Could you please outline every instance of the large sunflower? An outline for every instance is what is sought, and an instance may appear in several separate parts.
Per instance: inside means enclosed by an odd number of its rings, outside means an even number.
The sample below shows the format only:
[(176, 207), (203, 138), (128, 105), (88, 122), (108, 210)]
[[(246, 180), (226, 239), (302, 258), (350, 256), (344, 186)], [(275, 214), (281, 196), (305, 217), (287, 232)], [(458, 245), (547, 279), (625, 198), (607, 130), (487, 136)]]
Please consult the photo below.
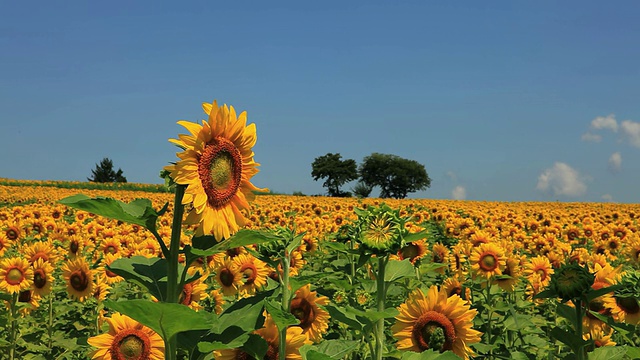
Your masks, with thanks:
[(169, 140), (185, 150), (177, 155), (180, 159), (176, 164), (165, 167), (177, 184), (187, 185), (182, 204), (190, 205), (186, 222), (190, 224), (199, 224), (197, 234), (213, 234), (218, 241), (228, 237), (246, 223), (241, 211), (249, 209), (249, 202), (255, 198), (253, 190), (266, 191), (255, 187), (250, 181), (251, 177), (257, 173), (259, 164), (253, 161), (254, 152), (250, 149), (256, 144), (256, 129), (255, 124), (246, 125), (247, 118), (246, 111), (237, 116), (234, 107), (225, 105), (219, 107), (216, 101), (210, 104), (204, 102), (203, 109), (208, 116), (208, 121), (203, 121), (202, 125), (185, 121), (179, 121), (191, 134), (181, 134), (178, 139)]
[(480, 341), (481, 333), (471, 328), (477, 311), (471, 308), (457, 295), (448, 296), (444, 289), (438, 290), (437, 286), (431, 286), (426, 295), (419, 289), (410, 294), (406, 303), (400, 305), (398, 309), (400, 313), (391, 329), (394, 337), (398, 339), (397, 346), (399, 350), (420, 352), (430, 349), (441, 351), (451, 350), (460, 357), (468, 359), (473, 350), (467, 345)]
[(67, 290), (71, 297), (80, 300), (78, 301), (83, 301), (93, 294), (94, 281), (93, 274), (84, 258), (79, 257), (74, 260), (67, 261), (62, 267), (63, 275), (67, 285)]
[(330, 317), (328, 312), (317, 305), (328, 305), (329, 299), (325, 296), (316, 297), (317, 293), (310, 291), (310, 284), (307, 284), (296, 291), (295, 297), (291, 301), (290, 312), (301, 322), (297, 325), (303, 329), (303, 334), (307, 334), (310, 340), (317, 343), (322, 339), (322, 335), (327, 331)]
[(97, 348), (90, 355), (92, 359), (107, 360), (123, 360), (127, 359), (146, 360), (160, 360), (164, 359), (164, 343), (161, 337), (152, 330), (130, 318), (124, 315), (118, 313), (114, 313), (111, 318), (106, 319), (109, 325), (109, 329), (108, 333), (103, 334), (89, 338), (87, 342), (91, 345)]
[(249, 254), (242, 254), (235, 257), (233, 261), (237, 269), (242, 275), (242, 284), (239, 289), (240, 295), (253, 295), (259, 289), (266, 285), (268, 276), (270, 272), (270, 268), (262, 261)]

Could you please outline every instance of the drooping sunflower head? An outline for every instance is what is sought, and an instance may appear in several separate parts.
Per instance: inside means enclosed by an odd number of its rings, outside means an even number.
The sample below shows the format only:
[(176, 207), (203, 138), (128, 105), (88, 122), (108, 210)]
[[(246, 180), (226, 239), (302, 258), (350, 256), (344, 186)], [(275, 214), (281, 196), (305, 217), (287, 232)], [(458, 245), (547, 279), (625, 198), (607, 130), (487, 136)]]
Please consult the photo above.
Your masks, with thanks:
[(188, 207), (187, 223), (198, 224), (197, 234), (212, 234), (219, 241), (229, 237), (245, 224), (245, 218), (241, 211), (250, 209), (249, 202), (255, 198), (253, 191), (268, 191), (264, 189), (258, 189), (250, 182), (250, 178), (257, 173), (259, 164), (254, 162), (252, 148), (257, 141), (255, 124), (246, 125), (246, 111), (237, 116), (234, 107), (225, 105), (219, 106), (215, 100), (212, 104), (204, 103), (203, 108), (208, 117), (208, 121), (203, 121), (202, 125), (185, 121), (178, 121), (191, 133), (169, 140), (184, 150), (176, 155), (181, 159), (176, 164), (165, 167), (176, 184), (187, 186), (182, 203)]
[(62, 266), (63, 276), (67, 285), (67, 291), (71, 297), (80, 300), (78, 301), (83, 301), (93, 294), (94, 282), (94, 274), (90, 269), (88, 264), (84, 258), (79, 257), (75, 259), (68, 261)]
[(550, 289), (555, 292), (556, 295), (564, 301), (566, 301), (580, 297), (588, 292), (591, 288), (595, 279), (594, 274), (590, 273), (585, 266), (581, 266), (575, 263), (568, 263), (563, 265), (551, 276)]
[(314, 342), (318, 342), (322, 339), (322, 335), (326, 332), (328, 327), (329, 315), (327, 311), (317, 305), (326, 305), (330, 302), (326, 296), (318, 296), (315, 291), (310, 291), (310, 285), (308, 284), (296, 291), (295, 297), (291, 300), (290, 311), (300, 322), (298, 326), (302, 329), (304, 334), (307, 334), (310, 340)]

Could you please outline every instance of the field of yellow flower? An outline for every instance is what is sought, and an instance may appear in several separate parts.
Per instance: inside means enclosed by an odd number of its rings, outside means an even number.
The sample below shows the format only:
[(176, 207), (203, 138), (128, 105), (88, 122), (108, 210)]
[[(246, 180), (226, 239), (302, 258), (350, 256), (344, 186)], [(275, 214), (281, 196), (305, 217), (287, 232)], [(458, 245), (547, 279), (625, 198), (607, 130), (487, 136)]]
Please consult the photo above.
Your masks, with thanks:
[[(437, 200), (399, 200), (279, 196), (257, 196), (246, 215), (245, 228), (299, 240), (289, 251), (291, 303), (286, 306), (295, 321), (273, 309), (273, 304), (266, 299), (250, 337), (193, 343), (194, 350), (178, 352), (182, 358), (244, 359), (259, 356), (270, 359), (278, 358), (279, 336), (286, 335), (286, 359), (364, 359), (376, 356), (401, 359), (469, 358), (480, 359), (535, 359), (546, 358), (640, 359), (640, 221), (640, 204), (554, 203), (511, 203)], [(160, 238), (170, 239), (173, 214), (173, 193), (82, 188), (82, 184), (15, 182), (0, 186), (0, 296), (5, 305), (0, 312), (0, 358), (23, 359), (163, 359), (165, 344), (157, 333), (112, 309), (121, 300), (158, 298), (143, 285), (155, 275), (153, 270), (133, 281), (123, 281), (123, 266), (110, 266), (119, 259), (132, 258), (151, 260), (165, 257), (155, 235), (141, 226), (107, 218), (60, 204), (59, 200), (80, 193), (128, 202), (148, 197), (154, 210), (170, 204), (157, 218), (156, 231)], [(273, 295), (284, 268), (263, 256), (273, 249), (266, 243), (231, 248), (193, 260), (186, 251), (178, 256), (188, 277), (178, 301), (200, 313), (220, 314), (220, 320), (243, 300)], [(197, 227), (183, 226), (181, 245), (190, 248)], [(396, 247), (388, 246), (391, 234), (402, 233), (406, 240)]]

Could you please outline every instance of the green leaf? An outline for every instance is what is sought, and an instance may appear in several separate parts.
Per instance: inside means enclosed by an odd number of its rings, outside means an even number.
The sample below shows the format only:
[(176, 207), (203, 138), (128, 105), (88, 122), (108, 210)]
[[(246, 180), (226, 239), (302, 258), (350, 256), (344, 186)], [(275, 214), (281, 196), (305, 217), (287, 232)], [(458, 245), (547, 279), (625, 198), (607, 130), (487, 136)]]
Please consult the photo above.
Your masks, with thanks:
[(143, 256), (134, 256), (130, 258), (121, 258), (117, 259), (108, 265), (108, 269), (114, 273), (126, 279), (137, 283), (145, 288), (160, 301), (166, 300), (167, 284), (167, 260), (162, 258), (147, 258)]
[(451, 351), (447, 351), (443, 353), (438, 352), (433, 350), (434, 349), (430, 349), (419, 353), (409, 351), (403, 353), (401, 360), (460, 360), (461, 358)]
[(404, 236), (404, 240), (407, 244), (408, 243), (424, 239), (428, 237), (428, 233), (426, 231), (422, 230), (422, 231), (414, 233), (409, 233), (408, 235)]
[(640, 347), (627, 347), (627, 356), (632, 359), (640, 359)]
[(193, 330), (207, 330), (212, 328), (215, 322), (215, 318), (210, 314), (206, 312), (198, 312), (186, 306), (179, 304), (156, 302), (145, 300), (130, 300), (117, 302), (110, 300), (104, 300), (105, 307), (126, 315), (150, 328), (160, 335), (164, 340), (168, 340), (178, 333)]
[(568, 320), (569, 320), (569, 322), (575, 326), (577, 318), (576, 315), (576, 309), (567, 305), (563, 303), (558, 303), (557, 310), (556, 310), (558, 315)]
[(360, 343), (357, 341), (336, 339), (334, 340), (326, 340), (321, 342), (317, 347), (317, 351), (328, 356), (333, 359), (341, 359), (358, 349)]
[(398, 261), (392, 260), (387, 263), (385, 270), (384, 278), (385, 282), (390, 282), (399, 279), (407, 277), (415, 277), (416, 275), (414, 267), (411, 263), (409, 259), (404, 259), (406, 260)]
[(546, 289), (535, 295), (534, 295), (533, 299), (538, 299), (553, 298), (557, 297), (557, 295), (555, 291), (548, 289)]
[(620, 360), (625, 359), (625, 355), (627, 354), (627, 350), (623, 347), (615, 346), (605, 346), (597, 348), (592, 352), (588, 352), (588, 360)]
[(524, 353), (517, 351), (513, 352), (510, 352), (509, 355), (511, 360), (529, 360), (529, 357)]
[(339, 307), (332, 305), (326, 305), (325, 308), (329, 313), (331, 318), (341, 322), (348, 326), (352, 329), (362, 331), (365, 324), (361, 322), (356, 318), (355, 314), (347, 312), (345, 308)]
[(561, 342), (566, 345), (573, 350), (574, 354), (575, 353), (579, 352), (588, 342), (580, 337), (578, 338), (575, 334), (568, 331), (562, 329), (556, 326), (551, 331), (551, 336), (555, 339)]
[(192, 240), (192, 247), (190, 250), (193, 255), (203, 257), (212, 255), (231, 249), (239, 247), (270, 242), (279, 239), (279, 237), (271, 233), (263, 231), (245, 229), (244, 228), (228, 239), (218, 243), (215, 238), (209, 235), (205, 236), (195, 237)]
[(220, 334), (229, 327), (233, 326), (238, 327), (247, 332), (249, 332), (262, 327), (264, 322), (263, 311), (265, 298), (272, 295), (274, 291), (272, 290), (258, 293), (257, 295), (247, 298), (240, 299), (227, 309), (220, 315), (216, 324), (212, 330), (212, 332)]
[(299, 247), (302, 242), (303, 237), (306, 233), (301, 233), (297, 235), (296, 235), (287, 246), (286, 248), (287, 254), (291, 254), (295, 249)]
[(596, 290), (591, 289), (586, 295), (587, 302), (589, 302), (601, 296), (615, 291), (619, 289), (623, 288), (622, 285), (614, 285), (607, 287)]
[(270, 314), (275, 323), (277, 327), (280, 331), (291, 325), (297, 325), (301, 322), (293, 314), (286, 312), (281, 308), (279, 304), (274, 301), (265, 301), (265, 307), (266, 311)]
[(158, 212), (154, 210), (149, 199), (138, 199), (134, 200), (129, 203), (125, 203), (111, 198), (101, 197), (91, 198), (82, 194), (78, 194), (60, 200), (59, 203), (77, 209), (86, 211), (94, 214), (121, 221), (142, 226), (155, 232), (157, 219), (160, 214), (165, 212), (168, 205), (168, 203)]

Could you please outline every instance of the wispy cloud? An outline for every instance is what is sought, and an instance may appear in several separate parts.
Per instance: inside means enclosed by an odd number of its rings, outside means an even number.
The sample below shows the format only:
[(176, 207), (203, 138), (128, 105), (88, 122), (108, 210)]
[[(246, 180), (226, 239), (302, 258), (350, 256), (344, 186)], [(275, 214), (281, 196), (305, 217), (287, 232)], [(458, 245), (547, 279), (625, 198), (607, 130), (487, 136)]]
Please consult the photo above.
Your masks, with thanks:
[(640, 123), (629, 120), (626, 120), (621, 123), (621, 128), (623, 133), (625, 137), (630, 143), (632, 145), (640, 148)]
[(589, 132), (588, 132), (584, 134), (583, 134), (581, 138), (582, 141), (593, 142), (599, 142), (602, 140), (602, 136), (597, 134), (593, 134)]
[(452, 190), (452, 194), (451, 195), (453, 199), (458, 200), (462, 200), (466, 199), (466, 189), (462, 186), (457, 186)]
[(608, 129), (616, 133), (618, 129), (618, 125), (614, 114), (611, 114), (605, 117), (599, 116), (592, 120), (591, 124), (591, 128), (599, 130), (604, 129)]
[(613, 201), (613, 197), (609, 194), (603, 194), (601, 197), (601, 199), (607, 202), (611, 202)]
[(587, 186), (584, 182), (579, 172), (571, 167), (567, 164), (562, 162), (556, 162), (553, 167), (546, 169), (543, 173), (539, 175), (536, 189), (545, 193), (552, 193), (556, 196), (562, 196), (575, 197), (583, 195), (587, 190)]
[(614, 152), (610, 157), (608, 161), (608, 164), (609, 170), (615, 173), (620, 172), (622, 163), (622, 158), (620, 152)]
[(452, 171), (447, 171), (446, 174), (447, 177), (452, 181), (456, 182), (457, 180), (458, 179), (456, 174)]

